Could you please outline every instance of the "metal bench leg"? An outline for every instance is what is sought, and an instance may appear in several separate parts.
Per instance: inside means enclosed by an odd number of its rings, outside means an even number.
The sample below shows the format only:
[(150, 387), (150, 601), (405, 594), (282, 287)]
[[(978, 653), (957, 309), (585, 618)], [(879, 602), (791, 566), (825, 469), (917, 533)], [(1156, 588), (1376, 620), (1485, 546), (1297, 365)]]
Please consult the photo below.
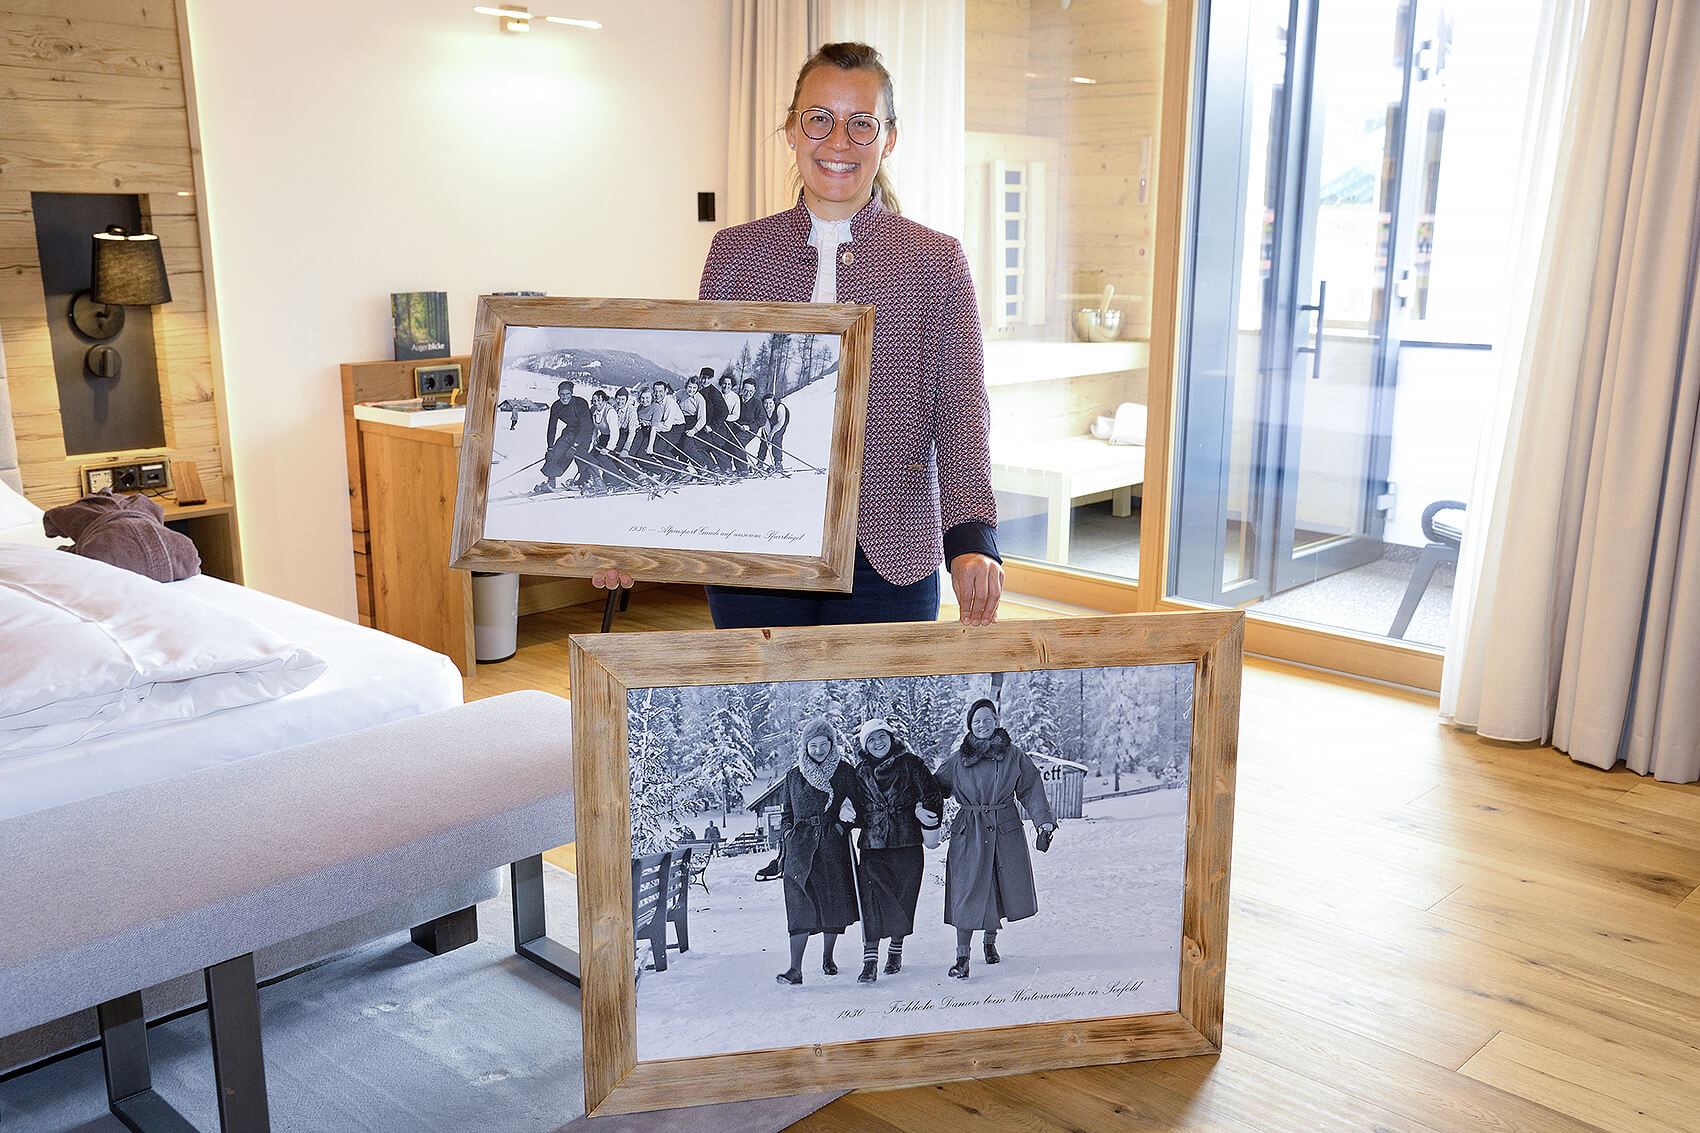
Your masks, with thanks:
[(204, 969), (209, 1008), (208, 1015), (213, 1050), (221, 1129), (228, 1133), (265, 1133), (270, 1129), (255, 970), (252, 953)]
[(102, 1004), (97, 1009), (110, 1110), (126, 1127), (139, 1133), (194, 1133), (194, 1127), (153, 1090), (141, 994), (136, 992)]
[[(266, 1133), (270, 1129), (257, 997), (251, 953), (205, 969), (205, 979), (221, 1129), (228, 1133)], [(139, 1133), (195, 1133), (194, 1126), (153, 1090), (141, 994), (133, 993), (100, 1005), (98, 1010), (110, 1110), (128, 1128)]]
[[(510, 864), (515, 945), (517, 953), (576, 986), (580, 985), (580, 958), (578, 952), (547, 936), (542, 864), (542, 857), (540, 853)], [(610, 603), (615, 599), (611, 592)]]

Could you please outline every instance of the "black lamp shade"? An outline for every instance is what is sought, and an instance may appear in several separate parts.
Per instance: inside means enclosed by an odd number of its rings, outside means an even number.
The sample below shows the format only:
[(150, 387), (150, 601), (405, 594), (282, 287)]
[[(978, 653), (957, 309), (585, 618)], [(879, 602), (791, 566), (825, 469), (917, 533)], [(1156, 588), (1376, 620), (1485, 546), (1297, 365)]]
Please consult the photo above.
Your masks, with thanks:
[(90, 296), (96, 303), (120, 306), (149, 306), (170, 302), (171, 298), (160, 241), (154, 234), (128, 235), (121, 228), (93, 235), (93, 283)]

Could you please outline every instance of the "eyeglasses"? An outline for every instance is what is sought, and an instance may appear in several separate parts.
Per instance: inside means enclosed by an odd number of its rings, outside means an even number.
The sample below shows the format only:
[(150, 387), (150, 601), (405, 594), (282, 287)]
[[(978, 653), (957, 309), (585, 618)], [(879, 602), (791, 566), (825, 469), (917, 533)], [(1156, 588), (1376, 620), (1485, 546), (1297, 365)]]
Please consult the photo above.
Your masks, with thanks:
[[(817, 107), (794, 112), (805, 136), (812, 140), (824, 140), (831, 135), (837, 124), (836, 116), (827, 109)], [(852, 143), (862, 146), (872, 145), (879, 137), (885, 121), (872, 114), (856, 113), (846, 118), (846, 134)]]

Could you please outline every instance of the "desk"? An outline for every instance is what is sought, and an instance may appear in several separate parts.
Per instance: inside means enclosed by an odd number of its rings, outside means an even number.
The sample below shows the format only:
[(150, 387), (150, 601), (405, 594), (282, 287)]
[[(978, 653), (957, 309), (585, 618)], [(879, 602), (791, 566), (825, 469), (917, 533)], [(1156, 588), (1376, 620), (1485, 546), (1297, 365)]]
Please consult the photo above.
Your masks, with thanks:
[(1143, 483), (1145, 446), (1111, 445), (1090, 436), (1073, 436), (999, 445), (994, 438), (991, 454), (991, 477), (994, 490), (1042, 497), (1047, 503), (1046, 560), (1060, 565), (1068, 562), (1072, 509), (1078, 501), (1110, 494), (1113, 516), (1130, 516), (1132, 489)]

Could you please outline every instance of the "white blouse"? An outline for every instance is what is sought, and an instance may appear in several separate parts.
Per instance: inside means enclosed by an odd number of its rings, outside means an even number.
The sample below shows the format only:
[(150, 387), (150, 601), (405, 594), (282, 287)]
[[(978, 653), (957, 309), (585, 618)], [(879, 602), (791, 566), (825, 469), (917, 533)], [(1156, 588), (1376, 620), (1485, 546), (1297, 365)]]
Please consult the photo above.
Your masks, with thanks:
[(833, 221), (822, 220), (811, 212), (811, 228), (807, 243), (817, 249), (817, 274), (810, 300), (819, 303), (836, 303), (836, 271), (839, 246), (851, 241), (851, 218)]

